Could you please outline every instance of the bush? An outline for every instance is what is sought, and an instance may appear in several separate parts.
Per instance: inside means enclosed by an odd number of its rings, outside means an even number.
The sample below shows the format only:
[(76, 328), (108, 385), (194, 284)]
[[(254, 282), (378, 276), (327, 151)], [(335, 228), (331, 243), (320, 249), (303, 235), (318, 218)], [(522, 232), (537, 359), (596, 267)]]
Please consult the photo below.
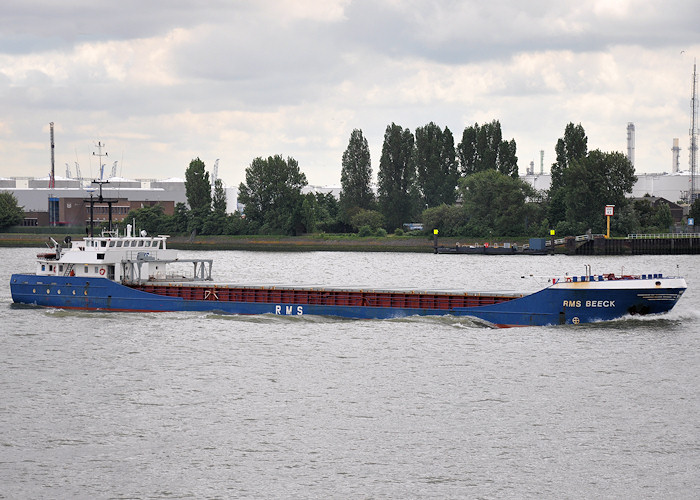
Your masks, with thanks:
[(387, 231), (383, 228), (379, 228), (375, 231), (375, 235), (378, 237), (386, 237), (387, 235)]
[(441, 236), (460, 236), (465, 234), (464, 228), (467, 223), (467, 218), (463, 208), (455, 205), (446, 205), (444, 204), (437, 207), (428, 208), (422, 212), (422, 220), (425, 232), (432, 235), (433, 229), (438, 229)]
[(368, 225), (364, 225), (359, 228), (358, 232), (358, 236), (363, 237), (373, 236), (372, 235), (372, 228)]
[(404, 233), (403, 229), (399, 228), (397, 228), (396, 230), (395, 228), (394, 235), (397, 236), (403, 236), (404, 234)]
[(379, 211), (360, 209), (351, 219), (351, 225), (359, 230), (364, 226), (369, 226), (373, 230), (383, 226), (384, 224), (384, 217)]

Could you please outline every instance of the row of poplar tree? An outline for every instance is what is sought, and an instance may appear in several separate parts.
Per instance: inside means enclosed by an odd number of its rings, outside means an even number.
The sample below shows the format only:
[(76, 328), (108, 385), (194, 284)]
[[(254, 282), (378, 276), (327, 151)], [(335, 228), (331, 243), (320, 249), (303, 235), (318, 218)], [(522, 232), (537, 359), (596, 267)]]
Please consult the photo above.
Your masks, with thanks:
[(245, 207), (242, 213), (227, 214), (225, 193), (220, 179), (212, 186), (204, 164), (199, 158), (192, 161), (186, 171), (187, 204), (177, 204), (174, 216), (166, 216), (159, 206), (143, 208), (128, 215), (137, 219), (137, 224), (151, 232), (214, 234), (298, 234), (315, 232), (377, 234), (400, 232), (404, 223), (421, 221), (429, 234), (435, 227), (446, 236), (543, 236), (555, 227), (558, 234), (581, 234), (586, 231), (602, 232), (604, 227), (603, 207), (609, 204), (616, 205), (617, 216), (613, 220), (613, 230), (618, 233), (646, 231), (667, 231), (672, 221), (668, 207), (655, 207), (647, 200), (630, 201), (626, 198), (636, 181), (633, 166), (621, 152), (589, 151), (585, 131), (581, 125), (568, 124), (555, 146), (556, 162), (551, 166), (552, 182), (549, 191), (538, 191), (518, 177), (516, 141), (503, 139), (500, 122), (465, 127), (460, 142), (455, 146), (451, 131), (431, 123), (412, 131), (393, 123), (386, 127), (375, 188), (369, 146), (361, 130), (353, 130), (342, 158), (340, 200), (331, 194), (301, 193), (308, 182), (296, 159), (279, 155), (255, 158), (245, 172), (245, 180), (238, 188), (238, 201)]

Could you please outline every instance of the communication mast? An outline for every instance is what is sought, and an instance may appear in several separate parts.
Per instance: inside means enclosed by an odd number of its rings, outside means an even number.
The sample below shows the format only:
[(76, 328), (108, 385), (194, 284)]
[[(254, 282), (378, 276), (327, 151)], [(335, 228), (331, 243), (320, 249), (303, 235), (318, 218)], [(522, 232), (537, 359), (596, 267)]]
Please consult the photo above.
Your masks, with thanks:
[(697, 197), (696, 186), (697, 152), (698, 147), (697, 140), (698, 136), (697, 119), (698, 107), (697, 82), (696, 63), (694, 62), (692, 89), (691, 108), (690, 148), (689, 154), (690, 158), (691, 187), (690, 190), (689, 203), (693, 203)]

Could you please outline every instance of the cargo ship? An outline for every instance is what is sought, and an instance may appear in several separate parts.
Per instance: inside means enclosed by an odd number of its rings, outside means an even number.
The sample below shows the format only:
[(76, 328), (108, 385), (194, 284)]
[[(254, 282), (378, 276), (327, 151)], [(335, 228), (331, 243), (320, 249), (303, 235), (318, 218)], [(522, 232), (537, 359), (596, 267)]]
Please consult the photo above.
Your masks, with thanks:
[(175, 250), (167, 247), (167, 235), (133, 234), (128, 224), (122, 236), (116, 231), (103, 231), (100, 236), (88, 236), (77, 242), (68, 237), (60, 244), (54, 240), (48, 250), (37, 255), (35, 272), (12, 274), (10, 283), (13, 302), (20, 304), (67, 309), (141, 312), (206, 311), (226, 314), (320, 315), (345, 318), (378, 319), (434, 315), (469, 316), (499, 327), (541, 325), (576, 324), (617, 319), (627, 315), (664, 313), (672, 309), (687, 288), (683, 277), (666, 277), (659, 273), (636, 275), (593, 274), (588, 266), (584, 275), (549, 279), (546, 287), (533, 293), (425, 291), (225, 284), (212, 281), (212, 259), (181, 259)]

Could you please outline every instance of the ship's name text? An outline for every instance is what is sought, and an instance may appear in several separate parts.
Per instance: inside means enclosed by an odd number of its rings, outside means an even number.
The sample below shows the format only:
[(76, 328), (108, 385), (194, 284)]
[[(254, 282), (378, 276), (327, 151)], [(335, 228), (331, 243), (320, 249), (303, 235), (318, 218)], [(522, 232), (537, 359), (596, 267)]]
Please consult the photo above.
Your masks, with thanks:
[(572, 307), (579, 308), (583, 306), (587, 308), (608, 308), (615, 307), (615, 300), (603, 300), (593, 301), (589, 300), (585, 301), (577, 300), (564, 300), (563, 303), (563, 307)]
[(303, 315), (303, 306), (299, 305), (295, 306), (289, 305), (275, 305), (275, 314), (280, 315)]

